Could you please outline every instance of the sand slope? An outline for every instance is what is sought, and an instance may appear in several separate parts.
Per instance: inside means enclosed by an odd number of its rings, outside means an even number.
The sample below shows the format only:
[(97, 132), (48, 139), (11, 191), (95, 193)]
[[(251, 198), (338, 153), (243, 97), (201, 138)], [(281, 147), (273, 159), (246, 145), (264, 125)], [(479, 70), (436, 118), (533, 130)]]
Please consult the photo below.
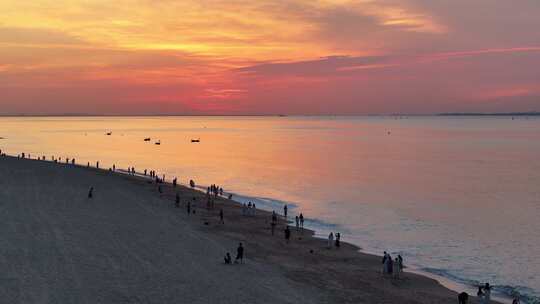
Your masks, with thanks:
[[(324, 241), (312, 238), (308, 230), (302, 234), (293, 230), (293, 241), (287, 245), (283, 239), (282, 226), (278, 227), (276, 236), (269, 235), (269, 214), (260, 212), (255, 218), (242, 216), (239, 208), (230, 201), (220, 200), (214, 210), (197, 209), (197, 215), (187, 216), (184, 207), (184, 202), (196, 195), (200, 207), (204, 206), (202, 195), (185, 188), (167, 188), (164, 196), (158, 193), (155, 185), (145, 180), (81, 167), (0, 156), (0, 302), (5, 303), (456, 303), (456, 295), (430, 279), (408, 274), (404, 279), (396, 282), (381, 277), (379, 273), (379, 258), (357, 253), (355, 247), (346, 244), (339, 250), (326, 250)], [(234, 256), (238, 241), (245, 242), (247, 259), (244, 265), (224, 265), (221, 259), (227, 250)], [(183, 206), (178, 210), (171, 201), (174, 191), (180, 191)], [(226, 225), (218, 224), (217, 213), (223, 206), (226, 216)], [(89, 186), (95, 187), (94, 199), (87, 199)]]

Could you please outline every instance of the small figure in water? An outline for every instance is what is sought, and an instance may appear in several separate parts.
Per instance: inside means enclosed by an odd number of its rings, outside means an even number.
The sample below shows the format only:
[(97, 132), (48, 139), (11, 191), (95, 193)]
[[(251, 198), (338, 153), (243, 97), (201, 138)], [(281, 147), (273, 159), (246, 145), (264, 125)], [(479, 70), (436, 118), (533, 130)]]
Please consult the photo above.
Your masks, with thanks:
[(236, 262), (237, 264), (240, 259), (240, 263), (243, 263), (244, 249), (244, 248), (242, 244), (243, 243), (239, 243), (239, 245), (237, 249), (237, 255), (235, 260), (235, 264)]
[(93, 198), (93, 189), (95, 188), (91, 187), (90, 187), (89, 191), (88, 196), (89, 199)]
[(232, 259), (229, 252), (227, 252), (224, 258), (225, 265), (226, 264), (231, 264), (232, 260)]

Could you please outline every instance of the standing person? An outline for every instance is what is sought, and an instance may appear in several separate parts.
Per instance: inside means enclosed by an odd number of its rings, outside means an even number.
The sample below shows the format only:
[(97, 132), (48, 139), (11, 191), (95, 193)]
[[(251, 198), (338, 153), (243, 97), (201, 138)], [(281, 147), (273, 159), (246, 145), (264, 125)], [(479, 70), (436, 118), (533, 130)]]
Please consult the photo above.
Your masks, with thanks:
[(303, 231), (304, 225), (304, 217), (302, 213), (301, 213), (299, 217), (300, 222), (300, 226), (302, 229)]
[(334, 238), (334, 236), (332, 232), (331, 231), (328, 237), (328, 243), (327, 247), (330, 249), (331, 249), (333, 244)]
[(295, 218), (296, 229), (298, 232), (299, 228), (299, 218), (297, 215)]
[(175, 202), (175, 207), (178, 208), (180, 207), (180, 198), (179, 193), (176, 193)]
[(91, 187), (90, 188), (88, 194), (88, 198), (91, 199), (93, 198), (93, 189), (95, 188)]
[(243, 264), (244, 248), (242, 243), (239, 243), (239, 245), (237, 249), (237, 255), (235, 260), (235, 264), (236, 262), (237, 264), (239, 259), (241, 264), (242, 262)]
[(459, 304), (467, 304), (468, 302), (469, 295), (465, 292), (463, 292), (458, 295), (458, 300)]
[(340, 246), (340, 238), (341, 236), (339, 232), (335, 234), (335, 245), (338, 249)]
[(287, 218), (287, 214), (288, 208), (286, 204), (285, 204), (283, 208), (284, 213), (284, 217)]
[(382, 273), (383, 275), (386, 274), (386, 263), (387, 257), (388, 259), (387, 253), (385, 250), (383, 255), (382, 262)]
[(515, 296), (512, 302), (512, 304), (519, 304), (521, 303), (519, 297), (520, 296), (516, 296), (516, 298)]
[(187, 206), (186, 205), (188, 215), (192, 214), (191, 213), (191, 203), (192, 202), (188, 201)]
[(291, 232), (288, 225), (287, 225), (284, 231), (286, 243), (288, 244), (289, 242), (290, 237), (291, 233)]
[(398, 263), (399, 261), (398, 266), (399, 266), (398, 271), (401, 273), (403, 270), (403, 260), (402, 256), (398, 254)]
[(223, 209), (220, 209), (219, 215), (220, 219), (220, 223), (223, 224), (224, 224), (224, 216)]
[(395, 280), (400, 278), (399, 261), (398, 257), (396, 257), (393, 263), (393, 270)]
[(387, 255), (386, 264), (386, 270), (387, 274), (391, 276), (393, 273), (393, 260), (390, 254)]
[(478, 286), (477, 296), (479, 299), (480, 303), (485, 303), (484, 291), (483, 293), (482, 288), (482, 286)]
[(491, 287), (489, 283), (485, 283), (484, 289), (484, 293), (485, 303), (490, 303), (491, 297)]

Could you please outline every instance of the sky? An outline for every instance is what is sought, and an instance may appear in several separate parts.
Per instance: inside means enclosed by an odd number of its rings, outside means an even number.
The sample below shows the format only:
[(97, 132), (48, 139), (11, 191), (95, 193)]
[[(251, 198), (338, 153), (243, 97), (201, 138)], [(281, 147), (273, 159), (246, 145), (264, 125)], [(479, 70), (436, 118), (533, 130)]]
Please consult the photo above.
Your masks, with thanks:
[(199, 0), (195, 1), (149, 0), (66, 0), (40, 1), (0, 0), (0, 114), (120, 114), (124, 115), (179, 114), (302, 114), (313, 115), (336, 114), (387, 114), (398, 113), (421, 114), (448, 112), (499, 112), (540, 111), (540, 0), (273, 0)]

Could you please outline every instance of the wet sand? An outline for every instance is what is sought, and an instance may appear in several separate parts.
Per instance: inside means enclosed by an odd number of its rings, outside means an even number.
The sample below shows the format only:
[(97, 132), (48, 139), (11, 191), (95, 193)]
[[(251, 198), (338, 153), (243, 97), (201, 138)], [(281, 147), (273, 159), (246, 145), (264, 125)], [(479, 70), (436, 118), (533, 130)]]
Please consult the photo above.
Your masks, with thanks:
[[(284, 238), (285, 221), (281, 218), (274, 236), (271, 235), (271, 214), (257, 209), (255, 216), (244, 216), (239, 204), (223, 198), (218, 198), (213, 209), (207, 210), (205, 194), (182, 186), (162, 185), (163, 193), (159, 193), (157, 185), (148, 179), (84, 167), (0, 156), (0, 298), (7, 303), (457, 303), (457, 294), (429, 278), (405, 272), (399, 280), (382, 277), (380, 257), (360, 253), (357, 247), (343, 242), (340, 248), (328, 249), (326, 240), (314, 238), (312, 231), (291, 229), (292, 235), (288, 245)], [(243, 264), (224, 265), (222, 257), (229, 251), (234, 259), (239, 241), (245, 245), (245, 259)], [(196, 214), (186, 214), (186, 203), (196, 197)], [(177, 192), (181, 198), (180, 208), (175, 208), (174, 199)], [(225, 225), (219, 222), (219, 209), (224, 209)], [(94, 197), (87, 199), (89, 187), (94, 187)], [(474, 298), (469, 303), (478, 303)]]

